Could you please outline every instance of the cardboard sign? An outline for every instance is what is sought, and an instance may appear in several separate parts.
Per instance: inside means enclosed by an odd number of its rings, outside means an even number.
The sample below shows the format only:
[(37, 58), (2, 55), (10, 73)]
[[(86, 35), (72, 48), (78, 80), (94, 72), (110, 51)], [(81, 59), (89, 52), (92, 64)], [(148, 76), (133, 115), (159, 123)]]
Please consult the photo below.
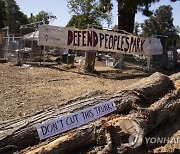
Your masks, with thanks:
[(88, 108), (77, 112), (66, 115), (62, 117), (57, 118), (53, 120), (49, 121), (46, 122), (36, 126), (39, 136), (40, 140), (59, 134), (66, 131), (85, 124), (98, 118), (108, 114), (116, 110), (117, 109), (114, 102), (112, 101), (108, 101)]

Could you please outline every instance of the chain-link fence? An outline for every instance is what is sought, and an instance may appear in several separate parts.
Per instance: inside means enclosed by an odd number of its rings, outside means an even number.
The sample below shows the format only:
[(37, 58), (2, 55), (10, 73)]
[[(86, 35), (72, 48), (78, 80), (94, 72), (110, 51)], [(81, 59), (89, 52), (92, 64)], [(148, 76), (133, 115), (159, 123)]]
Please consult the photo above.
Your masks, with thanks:
[(37, 45), (37, 38), (34, 38), (39, 34), (37, 34), (34, 32), (27, 34), (23, 34), (21, 31), (21, 34), (10, 34), (3, 32), (1, 41), (0, 46), (0, 58), (6, 59), (9, 62), (14, 62), (27, 63), (36, 62), (40, 62), (42, 61), (42, 57), (44, 56), (42, 47)]
[[(46, 62), (49, 63), (55, 63), (59, 62), (68, 63), (67, 60), (72, 59), (65, 55), (63, 49), (52, 49), (47, 47), (39, 46), (38, 43), (38, 34), (37, 27), (29, 29), (26, 27), (22, 27), (20, 33), (21, 34), (17, 34), (9, 35), (8, 33), (4, 35), (3, 39), (1, 39), (0, 52), (0, 58), (6, 58), (10, 62), (19, 62), (27, 64), (41, 64)], [(95, 67), (98, 68), (107, 70), (108, 68), (111, 69), (130, 70), (137, 69), (142, 70), (161, 69), (165, 66), (169, 66), (169, 64), (174, 64), (175, 56), (175, 52), (176, 54), (175, 48), (171, 48), (173, 49), (167, 51), (166, 42), (165, 38), (162, 44), (163, 46), (163, 54), (159, 55), (146, 56), (140, 55), (129, 55), (112, 53), (104, 52), (99, 52), (96, 56), (96, 60)], [(84, 55), (85, 51), (77, 51), (75, 59), (79, 64), (79, 68), (82, 68), (81, 65), (84, 65), (85, 61)], [(83, 52), (83, 56), (81, 55)], [(74, 62), (74, 55), (73, 60)]]
[(0, 56), (2, 58), (8, 59), (7, 60), (7, 61), (12, 62), (18, 61), (17, 60), (18, 56), (18, 52), (17, 52), (19, 48), (20, 38), (21, 37), (8, 36), (10, 37), (3, 37), (3, 44), (1, 45)]

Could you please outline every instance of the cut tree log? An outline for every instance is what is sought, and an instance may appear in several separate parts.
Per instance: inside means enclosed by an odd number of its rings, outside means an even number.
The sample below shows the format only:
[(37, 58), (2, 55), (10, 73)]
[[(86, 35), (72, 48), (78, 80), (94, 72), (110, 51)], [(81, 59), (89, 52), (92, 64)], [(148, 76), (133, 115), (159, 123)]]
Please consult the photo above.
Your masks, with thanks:
[[(158, 143), (149, 145), (143, 144), (143, 138), (148, 135), (149, 131), (153, 137), (162, 137), (162, 133), (165, 129), (166, 135), (171, 136), (174, 132), (178, 130), (180, 127), (176, 124), (179, 117), (178, 113), (180, 112), (180, 91), (173, 91), (152, 105), (148, 108), (140, 112), (136, 113), (131, 113), (126, 116), (111, 116), (111, 117), (98, 120), (96, 123), (82, 127), (70, 132), (63, 136), (48, 144), (42, 146), (33, 150), (27, 151), (26, 150), (27, 154), (42, 153), (58, 154), (59, 153), (70, 153), (75, 152), (78, 148), (81, 152), (81, 146), (88, 149), (88, 146), (102, 146), (103, 148), (97, 150), (96, 153), (128, 153), (145, 153), (153, 147), (160, 145)], [(137, 137), (136, 142), (125, 143), (129, 140), (123, 140), (129, 135)], [(172, 128), (170, 129), (167, 128), (169, 124), (173, 124), (171, 123), (176, 122)], [(153, 134), (152, 133), (155, 127), (158, 131)], [(159, 125), (161, 129), (164, 128), (161, 132), (157, 129)], [(99, 138), (101, 138), (101, 143), (99, 142)], [(71, 148), (70, 148), (66, 145), (71, 145)], [(166, 127), (162, 127), (164, 124)], [(102, 145), (102, 140), (104, 142)]]
[[(0, 123), (0, 153), (11, 153), (16, 151), (21, 150), (29, 146), (32, 146), (37, 144), (40, 142), (35, 125), (67, 114), (92, 106), (105, 101), (112, 100), (114, 101), (117, 107), (117, 111), (114, 113), (128, 113), (132, 109), (137, 109), (143, 107), (149, 107), (154, 101), (158, 99), (166, 93), (168, 92), (168, 90), (173, 88), (172, 81), (166, 76), (162, 74), (158, 73), (154, 73), (154, 74), (140, 81), (132, 87), (125, 90), (120, 91), (113, 95), (105, 95), (90, 97), (86, 99), (79, 97), (78, 99), (65, 102), (65, 103), (60, 105), (56, 108), (50, 108), (46, 110), (18, 119), (14, 119)], [(83, 127), (92, 128), (89, 126), (93, 123), (91, 123)], [(54, 140), (54, 138), (50, 138), (50, 140)], [(59, 137), (58, 134), (55, 138)], [(96, 133), (99, 134), (101, 133)]]
[[(152, 131), (158, 130), (159, 127), (162, 128), (163, 125), (169, 125), (169, 124), (173, 125), (174, 121), (178, 121), (176, 120), (179, 119), (180, 105), (180, 91), (178, 90), (174, 90), (166, 95), (158, 101), (154, 103), (149, 107), (144, 109), (139, 109), (138, 112), (132, 113), (126, 116), (126, 121), (121, 121), (120, 123), (120, 127), (125, 128), (126, 128), (126, 133), (127, 133), (134, 136), (137, 140), (135, 140), (135, 143), (127, 143), (123, 145), (120, 145), (121, 148), (120, 148), (122, 152), (129, 153), (140, 153), (140, 151), (144, 151), (145, 149), (142, 150), (143, 145), (145, 148), (146, 146), (146, 150), (151, 150), (150, 148), (157, 146), (158, 146), (158, 143), (150, 146), (141, 144), (144, 138), (150, 134), (154, 137), (154, 135), (159, 136), (163, 134), (157, 133), (157, 132), (153, 135)], [(166, 134), (173, 135), (174, 130), (173, 132), (170, 126), (169, 130), (170, 131)], [(135, 144), (137, 146), (138, 142), (140, 144), (137, 149), (133, 148)], [(131, 123), (131, 129), (127, 129), (129, 128), (129, 123)], [(161, 129), (162, 132), (165, 130)], [(175, 128), (177, 128), (176, 125)]]
[(175, 88), (180, 90), (180, 72), (178, 73), (176, 73), (170, 76), (170, 78), (174, 83)]
[[(148, 149), (151, 151), (156, 148), (159, 147), (163, 146), (168, 143), (166, 142), (171, 142), (173, 144), (179, 144), (180, 140), (179, 141), (179, 137), (170, 139), (179, 129), (180, 131), (180, 117), (178, 117), (178, 118), (171, 123), (172, 122), (166, 123), (161, 124), (158, 128), (151, 132), (146, 136), (146, 143), (148, 139), (151, 139), (151, 142), (150, 141), (146, 144), (144, 144), (142, 145), (140, 153), (145, 154), (143, 153), (147, 152), (147, 148)], [(162, 140), (160, 141), (165, 140), (162, 142), (158, 142), (154, 143), (152, 140), (153, 139), (155, 138), (158, 139), (158, 138)], [(174, 141), (172, 140), (175, 139)]]
[(180, 72), (178, 73), (176, 73), (170, 76), (170, 79), (173, 81), (180, 80)]
[[(129, 116), (123, 117), (114, 118), (107, 123), (111, 125), (111, 130), (107, 125), (105, 130), (101, 129), (97, 129), (96, 130), (94, 126), (94, 131), (91, 131), (91, 135), (88, 130), (93, 130), (92, 126), (84, 132), (85, 131), (76, 131), (76, 135), (69, 139), (65, 137), (65, 142), (57, 142), (63, 140), (60, 138), (56, 140), (52, 143), (48, 144), (29, 152), (30, 153), (58, 153), (65, 153), (72, 152), (65, 149), (63, 145), (74, 145), (73, 139), (83, 139), (88, 137), (88, 144), (96, 142), (97, 144), (97, 140), (95, 140), (95, 135), (97, 139), (97, 136), (103, 132), (106, 144), (104, 148), (99, 149), (94, 152), (97, 153), (123, 153), (121, 152), (128, 153), (146, 153), (147, 151), (166, 143), (160, 143), (158, 142), (154, 144), (151, 143), (147, 144), (143, 144), (138, 148), (132, 148), (133, 144), (126, 144), (126, 146), (122, 145), (115, 146), (116, 143), (120, 141), (120, 137), (123, 137), (122, 133), (117, 131), (113, 134), (112, 128), (119, 126), (124, 133), (129, 134), (134, 134), (137, 129), (141, 129), (143, 131), (142, 135), (138, 134), (138, 137), (143, 137), (147, 135), (146, 137), (150, 136), (155, 138), (162, 137), (169, 137), (178, 130), (180, 129), (179, 120), (180, 120), (178, 114), (180, 110), (180, 94), (179, 90), (171, 92), (161, 99), (150, 106), (148, 109), (142, 110), (139, 109), (140, 112), (127, 115)], [(82, 145), (86, 146), (86, 144), (77, 140), (75, 146), (74, 150)], [(134, 124), (134, 128), (128, 129), (129, 125), (132, 127)], [(121, 134), (122, 136), (117, 135)], [(135, 115), (136, 117), (134, 121)], [(109, 132), (106, 130), (110, 130)]]

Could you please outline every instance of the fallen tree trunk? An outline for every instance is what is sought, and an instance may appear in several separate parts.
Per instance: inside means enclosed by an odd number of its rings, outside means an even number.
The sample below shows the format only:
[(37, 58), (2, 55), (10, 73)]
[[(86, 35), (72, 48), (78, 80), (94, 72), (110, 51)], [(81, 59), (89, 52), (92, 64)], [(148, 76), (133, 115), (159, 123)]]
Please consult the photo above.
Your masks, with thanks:
[(171, 80), (173, 81), (180, 80), (180, 72), (178, 73), (172, 74), (170, 77)]
[[(179, 137), (175, 138), (172, 139), (172, 140), (170, 139), (179, 129), (180, 131), (180, 117), (179, 117), (176, 119), (171, 123), (172, 122), (167, 123), (163, 123), (163, 124), (153, 131), (149, 133), (148, 134), (146, 137), (146, 143), (148, 139), (149, 142), (145, 144), (144, 143), (142, 147), (141, 146), (141, 150), (140, 153), (145, 154), (143, 153), (147, 152), (147, 149), (152, 151), (152, 150), (156, 148), (164, 145), (168, 143), (169, 142), (173, 144), (179, 144), (180, 142)], [(153, 139), (156, 138), (156, 143), (154, 143), (152, 139)], [(157, 141), (158, 138), (162, 139), (161, 140), (161, 142), (159, 141)], [(176, 140), (173, 141), (173, 139), (174, 139)]]
[(176, 73), (170, 76), (170, 78), (174, 83), (175, 88), (180, 90), (180, 72), (178, 73)]
[(87, 99), (81, 99), (80, 97), (75, 101), (72, 100), (60, 105), (59, 104), (59, 108), (53, 108), (42, 111), (32, 115), (30, 115), (21, 119), (15, 119), (3, 122), (0, 123), (0, 152), (7, 153), (11, 153), (15, 151), (24, 149), (25, 148), (39, 143), (40, 142), (35, 125), (55, 118), (69, 113), (74, 112), (105, 101), (112, 100), (114, 101), (117, 107), (117, 113), (129, 112), (133, 108), (146, 107), (150, 106), (153, 102), (163, 95), (170, 89), (172, 89), (173, 85), (170, 79), (166, 76), (159, 73), (155, 73), (149, 77), (144, 79), (139, 82), (134, 86), (128, 89), (118, 92), (114, 95), (105, 95), (101, 96), (91, 97)]
[[(31, 151), (27, 152), (28, 154), (39, 153), (50, 153), (54, 154), (63, 153), (68, 153), (75, 152), (78, 148), (78, 152), (80, 152), (83, 146), (87, 151), (89, 145), (97, 147), (100, 146), (102, 147), (100, 149), (96, 149), (95, 153), (140, 153), (145, 153), (153, 147), (158, 147), (159, 143), (152, 144), (152, 143), (149, 144), (143, 143), (143, 138), (148, 136), (148, 133), (154, 137), (170, 136), (176, 131), (180, 128), (176, 123), (179, 118), (178, 114), (180, 111), (180, 92), (176, 91), (173, 91), (155, 103), (144, 111), (137, 113), (131, 113), (126, 116), (114, 116), (98, 120), (96, 123), (82, 127), (70, 132), (54, 141), (48, 144), (42, 146)], [(136, 136), (137, 140), (133, 143), (133, 140), (127, 140), (127, 135)], [(170, 123), (172, 125), (173, 122), (175, 122), (171, 129), (167, 128)], [(156, 128), (156, 132), (152, 133), (155, 128)], [(158, 126), (160, 126), (161, 130), (158, 130)], [(66, 145), (71, 145), (71, 148), (70, 148)], [(91, 146), (90, 150), (91, 152), (93, 148)], [(165, 132), (166, 134), (162, 133)]]
[[(133, 135), (137, 139), (135, 143), (129, 143), (121, 146), (121, 147), (125, 153), (136, 153), (142, 151), (147, 150), (146, 152), (152, 148), (158, 146), (158, 143), (156, 143), (152, 146), (148, 145), (143, 145), (142, 143), (143, 139), (148, 136), (157, 137), (162, 135), (163, 134), (166, 136), (169, 134), (169, 135), (173, 135), (175, 128), (178, 128), (176, 125), (173, 131), (170, 127), (168, 133), (167, 131), (167, 127), (165, 132), (164, 132), (163, 125), (166, 126), (170, 124), (173, 125), (174, 121), (178, 120), (179, 118), (180, 106), (180, 93), (179, 89), (169, 93), (146, 109), (139, 109), (138, 112), (133, 113), (128, 115), (126, 120), (121, 122), (120, 121), (120, 126), (124, 128), (126, 128), (126, 132), (129, 134)], [(129, 123), (131, 123), (131, 128), (132, 129), (128, 130), (129, 126)], [(160, 129), (157, 133), (156, 131), (160, 128), (163, 133), (160, 133)], [(143, 146), (147, 148), (142, 149)], [(155, 134), (152, 133), (154, 130)], [(134, 147), (136, 145), (138, 148)], [(166, 131), (167, 134), (164, 134)], [(140, 145), (137, 146), (138, 143)]]

